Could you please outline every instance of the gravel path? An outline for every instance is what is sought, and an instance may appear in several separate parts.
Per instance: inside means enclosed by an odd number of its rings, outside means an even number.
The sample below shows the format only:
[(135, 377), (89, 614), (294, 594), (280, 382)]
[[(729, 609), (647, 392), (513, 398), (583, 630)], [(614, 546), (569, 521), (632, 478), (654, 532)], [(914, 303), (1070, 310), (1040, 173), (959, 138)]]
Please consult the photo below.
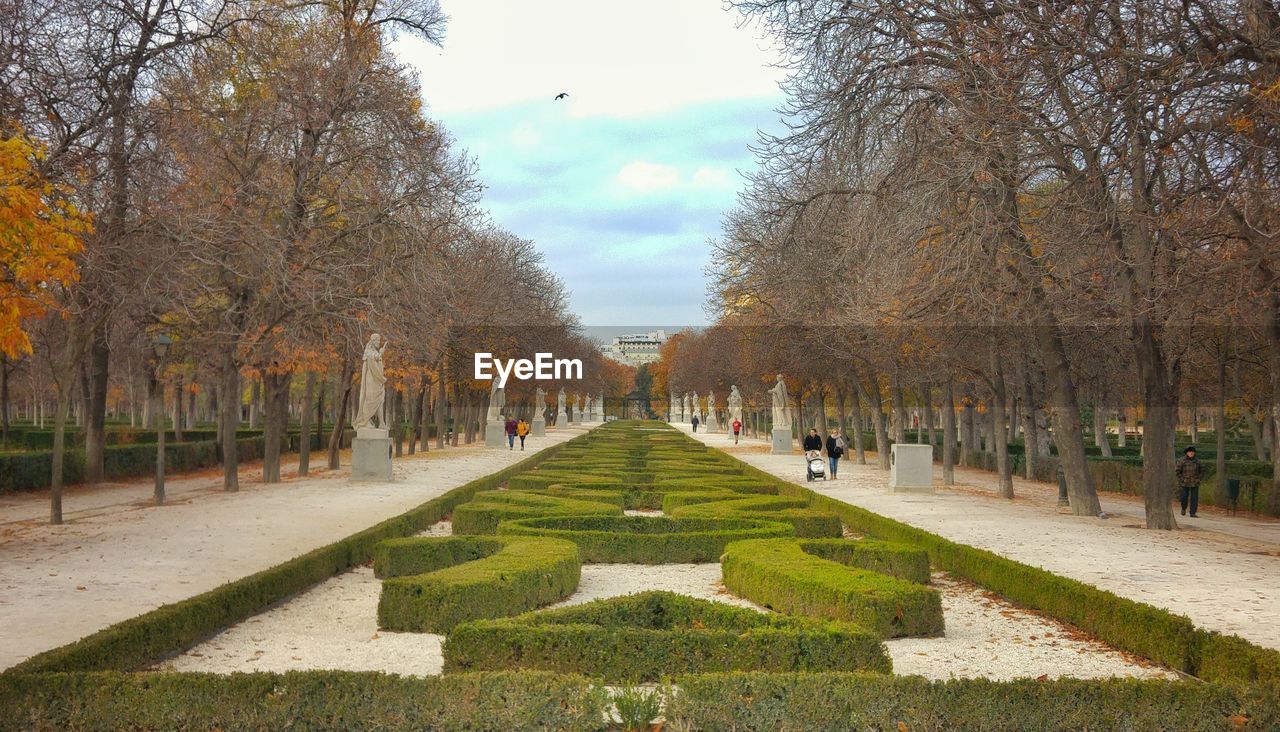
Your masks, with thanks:
[(393, 483), (350, 483), (345, 470), (269, 486), (242, 479), (241, 491), (230, 494), (211, 487), (183, 489), (161, 509), (123, 497), (150, 497), (151, 485), (144, 480), (124, 488), (95, 490), (71, 503), (96, 507), (57, 527), (26, 518), (47, 495), (10, 496), (0, 508), (0, 669), (7, 668), (39, 652), (68, 643), (110, 625), (268, 568), (406, 511), (471, 480), (487, 475), (586, 430), (576, 425), (562, 430), (549, 430), (545, 439), (532, 442), (527, 451), (489, 450), (478, 444), (395, 459)]
[[(805, 483), (800, 455), (772, 455), (761, 444), (744, 444), (736, 448), (722, 434), (693, 436), (758, 468), (837, 499), (926, 530), (1141, 601), (1186, 615), (1202, 627), (1241, 636), (1262, 645), (1280, 649), (1280, 544), (1266, 540), (1273, 535), (1280, 541), (1276, 522), (1218, 516), (1211, 520), (1223, 531), (1201, 529), (1187, 521), (1175, 532), (1144, 530), (1140, 510), (1135, 514), (1127, 502), (1104, 499), (1104, 509), (1118, 514), (1108, 519), (1071, 516), (1037, 494), (1012, 501), (1000, 499), (981, 487), (939, 488), (936, 495), (889, 494), (887, 473), (869, 465), (842, 464), (838, 481)], [(978, 471), (966, 471), (963, 476), (979, 485), (984, 479)], [(935, 466), (935, 485), (941, 469)]]
[[(441, 635), (377, 631), (376, 612), (380, 583), (365, 566), (334, 577), (290, 601), (235, 626), (156, 668), (166, 670), (217, 672), (329, 669), (372, 670), (420, 676), (442, 673)], [(965, 583), (937, 575), (934, 584), (942, 593), (947, 630), (944, 638), (891, 640), (886, 644), (897, 674), (919, 674), (930, 678), (983, 677), (994, 679), (1047, 676), (1094, 677), (1173, 677), (1172, 673), (1128, 657), (1057, 622), (1038, 617)], [(578, 592), (552, 607), (561, 607), (648, 590), (664, 590), (766, 612), (762, 608), (723, 589), (719, 563), (655, 565), (607, 564), (585, 565)], [(441, 522), (424, 535), (449, 535), (448, 522)]]

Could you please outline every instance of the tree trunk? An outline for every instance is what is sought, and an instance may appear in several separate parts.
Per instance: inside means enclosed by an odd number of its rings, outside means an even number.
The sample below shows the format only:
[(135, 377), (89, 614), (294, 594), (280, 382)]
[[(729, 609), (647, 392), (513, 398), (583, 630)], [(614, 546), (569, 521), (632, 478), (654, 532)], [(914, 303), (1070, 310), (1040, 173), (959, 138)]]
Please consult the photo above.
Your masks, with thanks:
[(407, 428), (411, 454), (413, 452), (416, 439), (414, 419), (417, 415), (412, 412), (416, 407), (416, 398), (410, 410), (411, 414), (409, 419), (404, 418), (405, 400), (403, 391), (396, 388), (390, 411), (392, 415), (393, 456), (398, 457), (402, 456), (404, 448), (405, 432)]
[(1036, 328), (1049, 384), (1050, 400), (1049, 412), (1053, 428), (1053, 438), (1058, 449), (1059, 458), (1066, 480), (1071, 508), (1074, 515), (1095, 516), (1102, 512), (1084, 451), (1079, 405), (1060, 333), (1055, 325), (1043, 325)]
[(51, 520), (51, 524), (60, 526), (63, 522), (62, 500), (64, 477), (65, 447), (65, 434), (71, 398), (70, 393), (70, 385), (71, 373), (66, 373), (57, 388), (55, 413), (51, 471)]
[(264, 370), (262, 378), (265, 413), (264, 424), (263, 482), (268, 484), (281, 482), (281, 454), (282, 442), (288, 423), (288, 398), (292, 372), (274, 373)]
[(0, 445), (7, 449), (9, 440), (10, 426), (10, 390), (9, 386), (10, 364), (9, 359), (0, 353)]
[(1118, 438), (1117, 445), (1122, 448), (1127, 446), (1128, 424), (1128, 408), (1122, 406), (1117, 412)]
[(297, 474), (301, 477), (308, 476), (311, 447), (312, 406), (315, 395), (316, 376), (314, 372), (308, 371), (305, 378), (304, 393), (302, 405), (299, 415), (300, 427), (299, 432), (300, 436), (299, 447), (298, 469)]
[(1035, 394), (1030, 377), (1030, 369), (1025, 367), (1022, 380), (1022, 398), (1023, 402), (1022, 413), (1024, 449), (1025, 475), (1026, 479), (1033, 479), (1035, 475), (1035, 467), (1039, 452)]
[(183, 438), (184, 406), (183, 390), (184, 380), (180, 374), (175, 380), (174, 387), (174, 420), (173, 418), (174, 438), (175, 442), (182, 442)]
[(85, 423), (85, 480), (92, 484), (100, 483), (104, 478), (105, 416), (105, 410), (108, 385), (108, 369), (110, 352), (107, 344), (105, 330), (100, 328), (93, 338), (88, 354), (89, 364), (87, 391), (85, 398), (87, 413)]
[(977, 453), (974, 443), (975, 437), (975, 418), (974, 399), (971, 391), (967, 388), (963, 399), (962, 416), (960, 426), (960, 464), (964, 466), (970, 466), (972, 460), (971, 456)]
[(436, 442), (437, 449), (443, 449), (445, 444), (446, 426), (446, 409), (447, 405), (446, 392), (446, 387), (443, 370), (438, 367), (437, 371), (435, 407)]
[(924, 416), (924, 424), (927, 437), (927, 441), (931, 448), (936, 445), (935, 436), (935, 426), (934, 411), (931, 385), (925, 385), (922, 389)]
[(220, 400), (221, 413), (220, 424), (224, 490), (228, 492), (238, 492), (238, 473), (237, 430), (240, 424), (241, 392), (239, 366), (229, 352), (223, 358), (220, 367)]
[[(872, 372), (869, 376), (868, 383), (871, 388), (866, 390), (862, 395), (863, 399), (874, 411), (874, 421), (876, 448), (879, 468), (887, 471), (890, 467), (890, 450), (887, 419), (884, 403), (876, 375)], [(861, 379), (857, 383), (860, 389), (864, 388)]]
[(903, 391), (899, 381), (896, 368), (895, 368), (891, 386), (891, 393), (894, 422), (893, 427), (893, 439), (895, 443), (904, 443), (906, 431), (906, 412)]
[(259, 427), (260, 421), (260, 407), (261, 385), (259, 379), (251, 377), (250, 394), (248, 421), (250, 429), (255, 429)]
[(954, 406), (954, 390), (952, 378), (948, 378), (946, 382), (942, 410), (943, 432), (943, 484), (949, 486), (955, 484), (954, 475), (956, 438), (956, 418)]
[(330, 470), (336, 470), (340, 468), (340, 450), (344, 432), (354, 375), (354, 365), (349, 361), (343, 363), (341, 380), (339, 389), (341, 396), (335, 398), (335, 417), (330, 436), (328, 447), (328, 466)]
[(998, 350), (993, 343), (990, 355), (993, 381), (992, 395), (993, 399), (991, 420), (999, 481), (998, 495), (1003, 498), (1010, 499), (1014, 498), (1014, 492), (1011, 468), (1008, 451), (1008, 440), (1005, 421), (1006, 415), (1006, 389), (1005, 380)]
[(1217, 388), (1215, 436), (1216, 445), (1215, 468), (1216, 490), (1216, 505), (1223, 507), (1230, 505), (1230, 500), (1227, 489), (1226, 476), (1226, 439), (1225, 435), (1226, 421), (1227, 359), (1225, 343), (1223, 348), (1219, 355), (1217, 366)]
[(1155, 338), (1154, 327), (1146, 316), (1139, 316), (1134, 324), (1134, 342), (1144, 400), (1144, 436), (1143, 481), (1147, 528), (1172, 530), (1177, 527), (1172, 508), (1173, 491), (1175, 426), (1177, 416), (1176, 375), (1171, 375), (1163, 352)]
[(853, 412), (852, 435), (856, 463), (860, 465), (866, 464), (863, 406), (859, 387), (855, 384), (850, 391)]
[(414, 427), (415, 433), (419, 436), (421, 443), (420, 450), (427, 453), (430, 430), (430, 420), (428, 416), (431, 412), (431, 395), (429, 382), (424, 382), (419, 395), (418, 420)]
[(1105, 412), (1101, 404), (1095, 404), (1093, 409), (1092, 424), (1095, 446), (1099, 447), (1102, 457), (1112, 457), (1113, 455), (1106, 432), (1106, 417)]

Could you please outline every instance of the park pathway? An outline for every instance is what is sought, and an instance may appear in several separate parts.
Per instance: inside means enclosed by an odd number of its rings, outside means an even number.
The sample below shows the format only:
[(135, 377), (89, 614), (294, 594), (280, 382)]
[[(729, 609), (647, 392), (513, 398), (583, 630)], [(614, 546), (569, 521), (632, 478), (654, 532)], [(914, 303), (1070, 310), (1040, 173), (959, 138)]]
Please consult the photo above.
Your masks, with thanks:
[(71, 491), (67, 497), (68, 523), (58, 527), (47, 525), (48, 492), (8, 495), (0, 505), (0, 669), (8, 668), (35, 654), (71, 642), (113, 624), (263, 570), (402, 513), (467, 482), (500, 470), (545, 448), (585, 432), (584, 426), (548, 430), (546, 439), (531, 439), (527, 451), (483, 448), (483, 442), (396, 458), (393, 469), (394, 482), (352, 484), (346, 470), (330, 471), (269, 486), (256, 482), (261, 466), (243, 469), (239, 493), (222, 492), (219, 473), (169, 480), (169, 502), (159, 509), (149, 504), (152, 488), (150, 481)]
[[(973, 546), (1187, 616), (1200, 627), (1235, 634), (1262, 645), (1280, 649), (1280, 521), (1202, 511), (1199, 520), (1182, 519), (1182, 528), (1172, 532), (1144, 530), (1141, 504), (1126, 497), (1104, 496), (1103, 506), (1110, 518), (1075, 517), (1056, 507), (1056, 487), (1022, 480), (1014, 486), (1020, 497), (1012, 501), (995, 498), (994, 474), (970, 470), (956, 472), (961, 485), (949, 490), (939, 487), (936, 496), (889, 493), (887, 473), (876, 468), (842, 462), (838, 481), (806, 483), (801, 455), (772, 455), (761, 442), (745, 441), (736, 448), (725, 434), (699, 433), (695, 437), (760, 469), (842, 501)], [(935, 466), (935, 485), (940, 477), (940, 467)]]

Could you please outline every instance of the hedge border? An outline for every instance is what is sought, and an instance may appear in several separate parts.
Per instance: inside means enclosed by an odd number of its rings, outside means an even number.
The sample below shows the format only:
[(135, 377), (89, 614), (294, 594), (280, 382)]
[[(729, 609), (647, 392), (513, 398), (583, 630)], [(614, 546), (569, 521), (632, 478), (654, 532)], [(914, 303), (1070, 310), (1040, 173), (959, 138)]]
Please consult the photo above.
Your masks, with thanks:
[(760, 612), (663, 591), (651, 591), (499, 620), (484, 620), (460, 624), (450, 632), (443, 646), (445, 673), (497, 670), (541, 670), (589, 675), (607, 683), (653, 681), (678, 673), (719, 672), (738, 670), (799, 671), (810, 672), (838, 670), (891, 673), (892, 664), (879, 636), (856, 624)]
[(1125, 598), (1108, 591), (974, 547), (949, 540), (935, 534), (822, 495), (803, 486), (781, 479), (721, 451), (726, 458), (743, 464), (745, 474), (774, 482), (780, 494), (806, 496), (811, 506), (835, 512), (846, 525), (869, 536), (918, 546), (928, 551), (933, 565), (973, 582), (1016, 603), (1082, 629), (1114, 647), (1130, 652), (1206, 681), (1222, 683), (1280, 682), (1280, 651), (1256, 645), (1245, 639), (1199, 628), (1188, 618), (1158, 607)]
[[(716, 561), (729, 543), (742, 539), (788, 537), (794, 536), (794, 529), (790, 523), (754, 518), (713, 519), (628, 516), (568, 516), (503, 521), (498, 528), (498, 535), (542, 536), (570, 540), (579, 546), (584, 563), (628, 563), (647, 564), (708, 563)], [(660, 522), (687, 526), (687, 530), (659, 532), (635, 532), (625, 529), (627, 525)]]
[[(580, 583), (582, 560), (577, 546), (568, 541), (538, 537), (490, 537), (456, 536), (452, 537), (414, 537), (385, 540), (376, 546), (375, 572), (380, 563), (384, 574), (377, 611), (379, 629), (412, 632), (445, 633), (462, 622), (515, 615), (555, 602), (571, 595)], [(386, 576), (392, 569), (402, 572), (396, 576)]]
[[(855, 622), (886, 638), (942, 635), (945, 626), (939, 591), (914, 582), (827, 558), (805, 551), (800, 540), (767, 539), (736, 542), (727, 546), (721, 559), (724, 585), (735, 594), (777, 611)], [(857, 553), (850, 551), (850, 559), (856, 559)]]
[(432, 525), (480, 491), (493, 488), (511, 476), (551, 458), (568, 442), (552, 445), (518, 463), (458, 487), (411, 510), (342, 539), (249, 576), (225, 584), (195, 596), (117, 623), (79, 640), (36, 655), (4, 671), (3, 675), (66, 671), (128, 671), (144, 668), (190, 647), (232, 625), (353, 566), (372, 560), (376, 544), (385, 539), (413, 535)]

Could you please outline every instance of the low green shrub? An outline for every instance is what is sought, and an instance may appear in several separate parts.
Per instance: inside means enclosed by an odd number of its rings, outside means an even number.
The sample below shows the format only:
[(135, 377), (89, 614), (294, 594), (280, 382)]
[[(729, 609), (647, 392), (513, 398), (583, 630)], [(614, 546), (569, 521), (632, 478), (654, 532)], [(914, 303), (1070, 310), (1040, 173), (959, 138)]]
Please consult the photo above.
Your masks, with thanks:
[(149, 666), (186, 648), (215, 633), (344, 570), (373, 559), (375, 545), (386, 539), (413, 535), (435, 523), (478, 492), (498, 486), (511, 475), (526, 470), (555, 453), (559, 446), (552, 446), (508, 468), (467, 483), (398, 516), (263, 571), (116, 624), (77, 641), (37, 655), (3, 672), (7, 675), (59, 671), (132, 670)]
[(915, 676), (831, 673), (733, 673), (679, 676), (673, 680), (677, 690), (668, 701), (665, 713), (668, 727), (675, 729), (800, 732), (862, 730), (908, 730), (915, 732), (966, 730), (986, 732), (1063, 732), (1081, 730), (1178, 730), (1182, 731), (1269, 730), (1280, 729), (1280, 688), (1273, 686), (1242, 689), (1180, 681), (1118, 679), (1068, 679), (997, 682), (980, 679), (931, 681)]
[(744, 539), (793, 536), (794, 530), (790, 524), (756, 519), (712, 519), (698, 518), (581, 516), (526, 519), (501, 522), (497, 533), (508, 535), (542, 536), (565, 539), (577, 544), (586, 563), (630, 563), (653, 564), (713, 562), (717, 560), (728, 543)]
[(844, 531), (840, 519), (832, 513), (819, 511), (807, 507), (807, 501), (794, 497), (760, 495), (743, 497), (739, 496), (732, 499), (697, 503), (676, 508), (667, 513), (675, 517), (732, 518), (761, 518), (789, 523), (793, 526), (797, 537), (840, 537)]
[(891, 663), (878, 636), (857, 625), (759, 612), (665, 592), (648, 592), (598, 601), (579, 606), (522, 615), (515, 618), (459, 624), (444, 643), (445, 672), (508, 669), (536, 669), (596, 676), (608, 683), (656, 680), (674, 673), (744, 670), (805, 671), (836, 670), (891, 671)]
[(642, 687), (628, 687), (617, 691), (611, 699), (617, 712), (617, 719), (621, 722), (624, 732), (646, 732), (661, 713), (664, 696), (660, 689), (650, 689)]
[(919, 584), (822, 558), (806, 552), (798, 540), (775, 540), (737, 541), (727, 547), (721, 560), (725, 586), (736, 594), (766, 607), (784, 612), (853, 621), (886, 637), (942, 635), (944, 627), (940, 596), (937, 591)]
[(622, 515), (622, 507), (615, 504), (569, 498), (523, 491), (508, 490), (504, 491), (488, 491), (479, 493), (470, 501), (457, 507), (452, 515), (452, 529), (455, 534), (493, 534), (502, 520), (548, 516), (589, 515)]
[[(508, 537), (459, 537), (405, 538), (379, 544), (377, 569), (384, 575), (378, 609), (378, 627), (389, 630), (442, 633), (465, 621), (515, 615), (562, 599), (576, 591), (580, 578), (582, 561), (576, 544), (559, 539), (514, 536)], [(407, 573), (399, 576), (386, 573), (394, 571)]]
[(817, 539), (800, 541), (802, 551), (823, 559), (921, 584), (928, 584), (931, 578), (929, 555), (925, 550), (915, 546), (869, 539), (854, 540), (838, 539), (827, 540)]
[(215, 674), (167, 673), (127, 674), (113, 672), (0, 676), (0, 730), (88, 731), (93, 730), (334, 730), (576, 730), (584, 732), (600, 729), (610, 704), (606, 691), (580, 676), (532, 672), (461, 674), (421, 678), (370, 672), (312, 671), (283, 673)]

